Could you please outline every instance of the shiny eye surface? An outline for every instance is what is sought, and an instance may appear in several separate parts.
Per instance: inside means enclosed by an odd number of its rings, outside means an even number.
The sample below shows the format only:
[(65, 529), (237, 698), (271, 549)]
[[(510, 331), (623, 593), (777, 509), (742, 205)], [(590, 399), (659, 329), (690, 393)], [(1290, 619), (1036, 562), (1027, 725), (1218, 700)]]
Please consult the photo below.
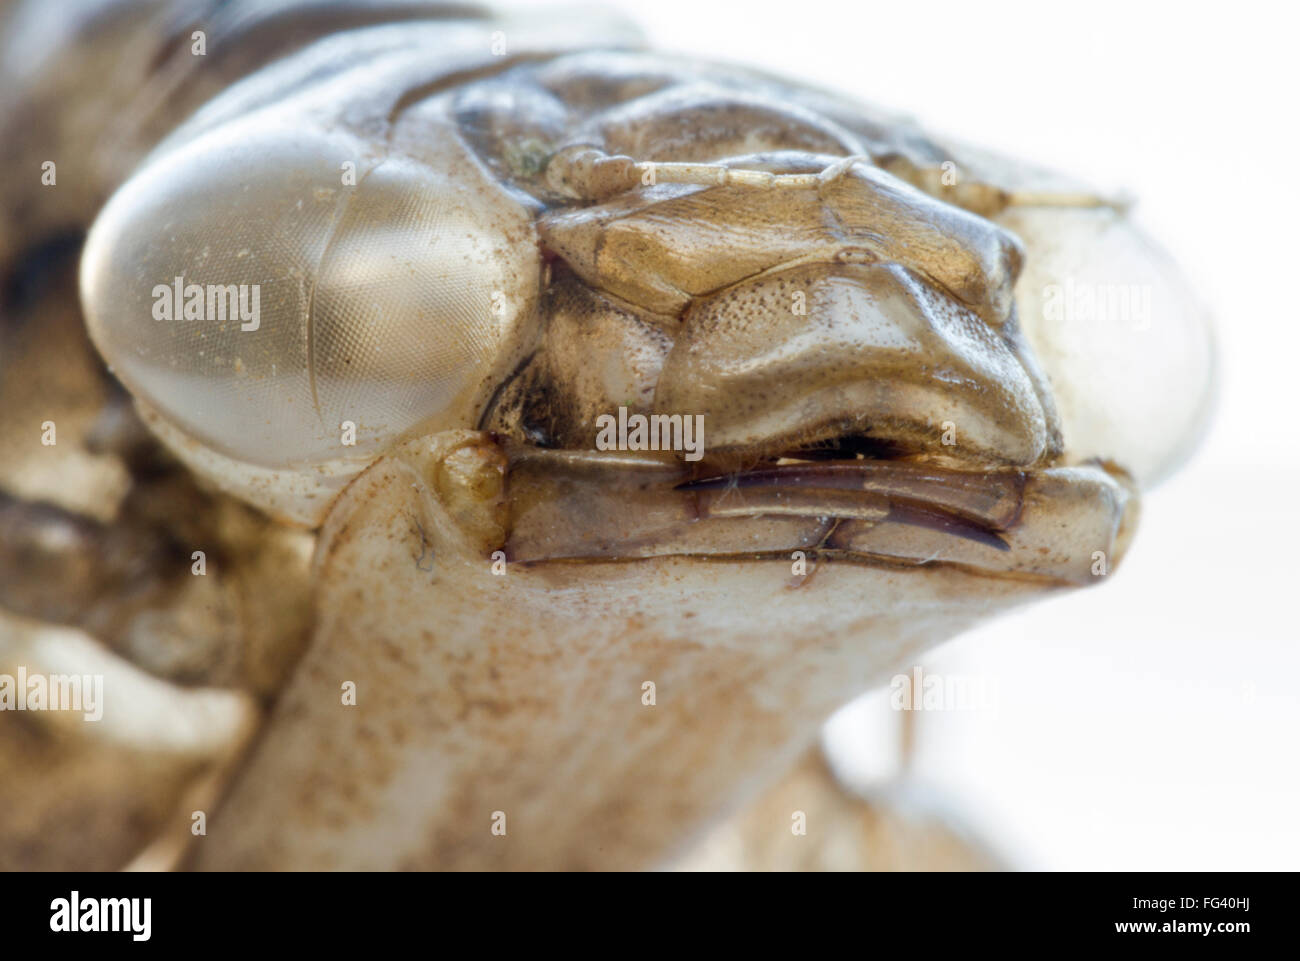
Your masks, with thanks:
[(1179, 270), (1124, 215), (1107, 208), (1024, 207), (1007, 210), (997, 221), (1020, 236), (1030, 254), (1015, 289), (1021, 325), (1050, 382), (1070, 459), (1108, 458), (1122, 464), (1146, 488), (1169, 476), (1203, 438), (1215, 397), (1216, 373), (1213, 327)]
[(213, 130), (158, 155), (114, 195), (88, 237), (82, 268), (82, 294), (92, 337), (118, 377), (171, 427), (224, 459), (271, 471), (304, 472), (342, 460), (362, 465), (396, 438), (420, 431), (473, 426), (479, 409), (519, 344), (518, 329), (534, 312), (538, 269), (522, 208), (505, 197), (468, 158), (453, 132), (434, 126), (419, 158), (398, 152), (381, 156), (350, 134), (270, 111)]

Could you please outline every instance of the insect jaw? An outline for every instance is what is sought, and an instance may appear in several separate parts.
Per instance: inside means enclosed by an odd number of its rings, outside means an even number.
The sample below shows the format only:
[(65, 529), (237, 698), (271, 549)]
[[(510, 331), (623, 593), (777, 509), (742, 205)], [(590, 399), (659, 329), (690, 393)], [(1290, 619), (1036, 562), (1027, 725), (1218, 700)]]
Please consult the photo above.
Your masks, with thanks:
[(1081, 585), (1108, 571), (1123, 553), (1135, 527), (1137, 498), (1125, 473), (1109, 463), (1030, 470), (995, 468), (969, 470), (876, 460), (784, 463), (725, 473), (700, 472), (668, 455), (551, 451), (510, 445), (508, 449), (510, 526), (503, 552), (512, 561), (537, 564), (682, 557), (743, 563), (812, 555), (832, 562), (924, 568), (935, 563), (985, 574)]

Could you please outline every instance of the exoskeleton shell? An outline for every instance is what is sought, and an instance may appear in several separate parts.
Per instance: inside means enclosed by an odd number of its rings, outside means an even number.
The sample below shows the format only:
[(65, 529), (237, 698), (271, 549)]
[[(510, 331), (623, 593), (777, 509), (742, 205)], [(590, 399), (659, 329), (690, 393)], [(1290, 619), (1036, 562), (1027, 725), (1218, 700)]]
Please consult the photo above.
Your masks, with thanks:
[[(314, 524), (338, 487), (399, 437), (473, 424), (485, 401), (522, 355), (533, 323), (541, 269), (530, 213), (467, 149), (437, 90), (493, 62), (488, 25), (455, 22), (375, 26), (347, 34), (345, 55), (336, 38), (319, 43), (237, 84), (172, 134), (107, 204), (89, 235), (80, 274), (88, 325), (95, 343), (136, 398), (147, 421), (184, 460), (228, 489), (289, 518)], [(591, 38), (584, 29), (556, 38), (534, 24), (509, 32), (515, 56), (534, 47), (559, 50)]]

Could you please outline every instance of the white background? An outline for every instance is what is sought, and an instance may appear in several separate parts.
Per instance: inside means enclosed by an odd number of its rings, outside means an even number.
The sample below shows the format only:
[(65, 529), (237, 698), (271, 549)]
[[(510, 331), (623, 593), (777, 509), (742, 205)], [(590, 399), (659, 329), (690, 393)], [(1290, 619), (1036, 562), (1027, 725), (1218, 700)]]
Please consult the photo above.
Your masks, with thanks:
[[(659, 47), (765, 67), (914, 115), (934, 130), (1072, 172), (1103, 187), (1126, 187), (1140, 199), (1134, 216), (1176, 257), (1217, 319), (1221, 350), (1220, 406), (1211, 434), (1191, 464), (1146, 499), (1139, 537), (1121, 569), (1102, 586), (1046, 602), (948, 644), (923, 661), (928, 670), (988, 678), (998, 689), (998, 710), (923, 714), (915, 771), (1017, 866), (1096, 869), (1300, 869), (1300, 659), (1296, 626), (1300, 541), (1300, 420), (1296, 413), (1300, 324), (1296, 303), (1300, 222), (1296, 24), (1285, 4), (980, 3), (732, 2), (618, 2)], [(852, 750), (864, 771), (882, 767), (881, 724), (895, 721), (877, 695), (836, 718), (832, 742)]]

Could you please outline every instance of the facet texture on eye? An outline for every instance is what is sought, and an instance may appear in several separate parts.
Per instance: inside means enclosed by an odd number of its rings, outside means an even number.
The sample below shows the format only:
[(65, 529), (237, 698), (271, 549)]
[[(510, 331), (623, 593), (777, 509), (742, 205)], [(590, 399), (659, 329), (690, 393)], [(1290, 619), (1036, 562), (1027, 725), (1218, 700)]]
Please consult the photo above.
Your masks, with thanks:
[(502, 256), (507, 215), (468, 193), (465, 171), (440, 171), (406, 157), (375, 157), (372, 148), (345, 134), (300, 129), (287, 135), (273, 116), (212, 131), (157, 158), (118, 192), (98, 220), (89, 238), (82, 268), (83, 295), (92, 337), (123, 383), (174, 427), (219, 455), (265, 469), (297, 469), (338, 460), (364, 461), (410, 430), (471, 425), (497, 365), (508, 363), (515, 327), (533, 308), (536, 249), (516, 244), (517, 256)]

